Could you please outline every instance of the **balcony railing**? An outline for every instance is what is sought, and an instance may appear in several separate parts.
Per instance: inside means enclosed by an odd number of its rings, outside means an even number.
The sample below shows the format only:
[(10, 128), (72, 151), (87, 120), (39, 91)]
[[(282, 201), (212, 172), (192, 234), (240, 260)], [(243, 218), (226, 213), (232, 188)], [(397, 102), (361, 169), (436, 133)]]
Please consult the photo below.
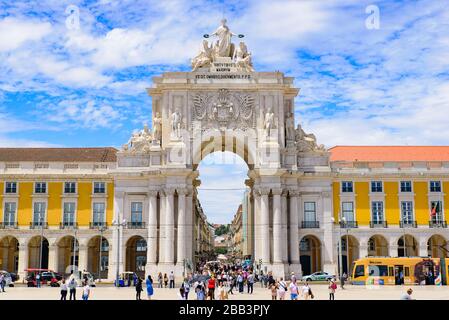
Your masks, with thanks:
[(78, 223), (76, 222), (63, 222), (61, 223), (60, 224), (60, 229), (77, 229), (78, 227)]
[(387, 228), (388, 226), (386, 221), (370, 221), (370, 227), (373, 228)]
[(447, 228), (447, 222), (445, 221), (429, 221), (429, 227), (432, 228)]
[(30, 222), (30, 229), (41, 229), (39, 228), (47, 229), (48, 227), (48, 223), (46, 222)]
[(358, 228), (358, 224), (357, 221), (347, 221), (345, 222), (341, 221), (340, 223), (340, 227), (343, 228)]
[(127, 228), (130, 229), (144, 229), (145, 227), (145, 222), (139, 221), (129, 221), (131, 222), (127, 222)]
[(399, 224), (400, 224), (400, 228), (417, 228), (417, 222), (415, 221), (400, 221)]
[(18, 225), (17, 222), (1, 222), (0, 225), (0, 229), (18, 229)]
[(105, 222), (90, 222), (89, 224), (89, 228), (92, 229), (108, 228), (107, 227), (107, 223)]
[(319, 228), (319, 221), (302, 221), (301, 224), (301, 228)]

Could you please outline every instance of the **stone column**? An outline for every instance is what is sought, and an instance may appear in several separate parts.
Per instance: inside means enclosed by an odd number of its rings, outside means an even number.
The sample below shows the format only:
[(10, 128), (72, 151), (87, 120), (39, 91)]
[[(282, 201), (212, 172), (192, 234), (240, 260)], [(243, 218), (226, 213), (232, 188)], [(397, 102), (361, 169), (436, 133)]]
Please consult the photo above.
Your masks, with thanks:
[(164, 258), (164, 263), (172, 265), (174, 264), (174, 189), (165, 189), (166, 196), (165, 219), (165, 237), (164, 254), (165, 260)]
[(253, 188), (254, 205), (254, 259), (257, 265), (259, 263), (259, 259), (261, 259), (261, 246), (260, 239), (261, 241), (260, 233), (261, 235), (260, 228), (261, 227), (260, 220), (261, 214), (260, 209), (260, 205), (261, 199), (259, 191)]
[(398, 246), (397, 244), (393, 244), (391, 242), (388, 248), (388, 255), (391, 257), (398, 257)]
[(78, 266), (80, 271), (83, 271), (88, 269), (88, 246), (84, 244), (79, 244), (79, 251), (78, 256), (79, 262)]
[(26, 242), (25, 241), (19, 243), (19, 247), (18, 266), (18, 272), (19, 276), (22, 281), (23, 282), (26, 276), (24, 270), (28, 268), (28, 246)]
[[(365, 241), (365, 243), (359, 245), (359, 258), (364, 258), (368, 256), (368, 246)], [(363, 240), (365, 240), (364, 238)]]
[[(120, 249), (121, 245), (119, 247), (118, 242), (123, 242), (121, 228), (116, 226), (112, 226), (113, 229), (112, 234), (112, 242), (111, 246), (112, 248), (110, 260), (109, 271), (108, 278), (111, 278), (115, 280), (117, 276), (117, 272), (120, 273), (122, 269), (121, 263), (123, 254)], [(114, 197), (114, 215), (113, 220), (117, 223), (122, 223), (123, 218), (124, 196), (124, 192), (116, 191)]]
[(282, 219), (282, 260), (286, 263), (288, 263), (289, 258), (288, 251), (289, 247), (288, 234), (288, 213), (287, 194), (288, 194), (287, 190), (283, 190), (281, 197)]
[(152, 190), (148, 192), (148, 204), (149, 206), (148, 211), (149, 215), (148, 222), (148, 230), (147, 253), (147, 265), (155, 265), (157, 261), (157, 191)]
[(177, 241), (177, 265), (184, 266), (185, 261), (186, 257), (186, 205), (186, 199), (187, 189), (178, 189), (178, 225), (177, 230), (178, 234)]
[(165, 211), (166, 205), (166, 199), (167, 199), (165, 191), (162, 191), (158, 194), (160, 194), (160, 202), (159, 229), (159, 256), (158, 263), (160, 264), (165, 262), (165, 244), (166, 240), (165, 235), (165, 231), (166, 209)]
[[(427, 242), (426, 238), (423, 238), (419, 240), (419, 248), (418, 253), (420, 257), (428, 257), (429, 253), (428, 254)], [(411, 251), (412, 249), (412, 243), (407, 243), (407, 251)], [(408, 239), (406, 239), (410, 242), (412, 242)], [(408, 255), (411, 256), (411, 254)]]
[(58, 245), (55, 243), (51, 243), (53, 244), (49, 245), (48, 262), (48, 268), (56, 272), (65, 272), (65, 270), (58, 270)]
[(192, 268), (194, 268), (193, 263), (193, 241), (194, 243), (193, 234), (193, 211), (192, 200), (193, 202), (192, 190), (189, 190), (187, 195), (186, 196), (186, 236), (185, 240), (186, 246), (186, 258), (189, 262), (191, 264)]
[(332, 194), (330, 189), (328, 192), (323, 192), (322, 195), (323, 210), (322, 219), (321, 223), (320, 228), (324, 229), (323, 237), (323, 241), (321, 245), (322, 250), (323, 264), (323, 271), (333, 274), (335, 274), (338, 267), (336, 260), (338, 261), (338, 259), (334, 259), (337, 255), (334, 244), (334, 225), (332, 221), (333, 212), (332, 208)]
[(282, 241), (282, 218), (281, 201), (281, 197), (282, 189), (272, 189), (273, 197), (273, 263), (278, 264), (282, 264), (282, 254), (283, 250)]
[(289, 219), (290, 231), (290, 263), (293, 264), (299, 265), (299, 221), (298, 202), (298, 198), (299, 192), (293, 189), (290, 193), (290, 215)]
[(270, 264), (270, 243), (269, 220), (269, 201), (268, 197), (270, 189), (262, 188), (258, 191), (260, 191), (261, 197), (260, 195), (261, 201), (260, 208), (261, 212), (260, 221), (260, 231), (261, 253), (261, 258), (264, 265)]

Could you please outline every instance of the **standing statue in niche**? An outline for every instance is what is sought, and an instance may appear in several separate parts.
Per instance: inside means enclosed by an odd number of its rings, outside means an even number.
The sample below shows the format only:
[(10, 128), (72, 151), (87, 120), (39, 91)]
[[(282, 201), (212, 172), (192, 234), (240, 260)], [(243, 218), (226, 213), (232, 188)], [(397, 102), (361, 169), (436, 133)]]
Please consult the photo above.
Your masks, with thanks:
[(289, 113), (286, 119), (286, 124), (285, 122), (286, 130), (286, 139), (290, 141), (294, 141), (295, 139), (295, 135), (294, 120), (293, 113)]
[(249, 52), (248, 52), (246, 44), (244, 42), (240, 42), (238, 47), (236, 51), (236, 56), (235, 61), (237, 66), (239, 70), (249, 72), (254, 72), (254, 69), (252, 65), (251, 57), (251, 53)]
[(173, 136), (178, 138), (181, 137), (181, 124), (182, 116), (180, 112), (179, 108), (176, 108), (175, 112), (173, 112), (171, 116), (172, 134)]
[(210, 48), (207, 40), (203, 40), (202, 47), (200, 52), (196, 57), (192, 59), (192, 71), (194, 71), (201, 67), (208, 67), (211, 65), (213, 58), (213, 49), (211, 44)]
[(266, 137), (270, 137), (271, 133), (271, 129), (273, 129), (274, 125), (274, 114), (271, 107), (270, 106), (267, 110), (267, 111), (265, 114), (264, 125), (265, 135)]
[(158, 141), (160, 143), (162, 135), (162, 120), (158, 111), (156, 114), (154, 118), (153, 119), (153, 137), (154, 141)]

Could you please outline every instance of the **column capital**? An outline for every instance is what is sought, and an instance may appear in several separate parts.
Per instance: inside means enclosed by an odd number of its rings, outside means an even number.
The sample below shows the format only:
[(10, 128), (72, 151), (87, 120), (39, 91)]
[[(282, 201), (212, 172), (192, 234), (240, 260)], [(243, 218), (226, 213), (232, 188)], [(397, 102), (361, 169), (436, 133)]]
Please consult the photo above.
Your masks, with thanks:
[(116, 190), (114, 194), (114, 197), (117, 198), (123, 198), (125, 194), (125, 192), (123, 191), (118, 191)]
[(157, 195), (159, 191), (157, 190), (149, 190), (148, 192), (147, 190), (147, 195), (151, 197), (157, 197)]
[(330, 198), (332, 194), (330, 191), (324, 191), (322, 192), (321, 193), (322, 197), (326, 198)]
[(189, 192), (190, 191), (186, 188), (178, 188), (176, 189), (179, 196), (180, 195), (184, 195), (184, 196), (188, 194)]
[(164, 188), (162, 191), (162, 192), (165, 196), (174, 195), (174, 194), (176, 190), (175, 188), (170, 187), (168, 188)]
[(273, 195), (281, 195), (283, 191), (283, 189), (281, 188), (274, 188), (271, 190)]
[(257, 192), (258, 195), (261, 196), (269, 195), (270, 191), (270, 188), (263, 187), (259, 187), (256, 192)]
[(289, 195), (292, 197), (297, 197), (301, 195), (299, 194), (301, 194), (299, 190), (295, 189), (290, 189), (289, 191)]

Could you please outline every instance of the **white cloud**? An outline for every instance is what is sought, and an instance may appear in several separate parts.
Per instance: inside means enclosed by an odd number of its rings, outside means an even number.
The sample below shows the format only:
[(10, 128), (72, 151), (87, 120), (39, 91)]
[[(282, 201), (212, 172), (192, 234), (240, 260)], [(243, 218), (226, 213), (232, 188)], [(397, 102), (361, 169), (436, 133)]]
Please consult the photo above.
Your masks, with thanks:
[(30, 19), (24, 20), (11, 17), (7, 17), (0, 21), (0, 52), (5, 51), (10, 51), (18, 48), (22, 45), (30, 41), (38, 41), (42, 39), (46, 36), (51, 32), (51, 26), (49, 22), (44, 22), (34, 21)]

